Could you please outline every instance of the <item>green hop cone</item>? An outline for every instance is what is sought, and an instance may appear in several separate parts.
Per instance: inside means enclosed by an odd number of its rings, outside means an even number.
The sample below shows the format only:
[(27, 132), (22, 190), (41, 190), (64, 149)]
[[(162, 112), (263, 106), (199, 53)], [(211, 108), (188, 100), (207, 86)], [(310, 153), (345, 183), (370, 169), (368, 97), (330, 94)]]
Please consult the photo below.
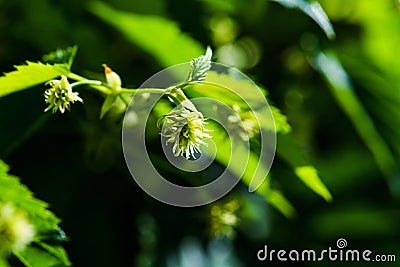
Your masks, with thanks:
[(169, 139), (165, 143), (173, 143), (173, 152), (175, 156), (184, 156), (188, 159), (191, 157), (195, 158), (195, 153), (200, 153), (200, 145), (206, 145), (208, 144), (202, 140), (212, 137), (206, 132), (210, 131), (205, 128), (206, 122), (201, 112), (188, 110), (188, 109), (182, 107), (174, 110), (165, 116), (165, 122), (162, 135)]

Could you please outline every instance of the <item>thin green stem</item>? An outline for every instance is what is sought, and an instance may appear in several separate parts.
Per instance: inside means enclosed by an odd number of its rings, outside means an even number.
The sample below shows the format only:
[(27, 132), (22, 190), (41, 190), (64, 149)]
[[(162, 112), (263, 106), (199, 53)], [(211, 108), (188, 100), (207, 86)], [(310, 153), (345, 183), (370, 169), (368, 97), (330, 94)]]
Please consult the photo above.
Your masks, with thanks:
[(93, 80), (84, 80), (76, 82), (75, 82), (70, 85), (73, 87), (74, 87), (82, 85), (95, 85), (99, 86), (103, 85), (104, 86), (101, 81)]
[(176, 88), (180, 88), (182, 90), (186, 89), (184, 88), (186, 87), (194, 84), (198, 84), (198, 82), (188, 81), (190, 82), (185, 82), (171, 87), (171, 88), (175, 87)]
[(117, 91), (119, 93), (153, 93), (164, 94), (166, 93), (166, 89), (150, 88), (144, 88), (132, 89), (126, 88), (122, 88)]
[(92, 88), (104, 94), (108, 95), (113, 93), (111, 89), (110, 89), (100, 81), (92, 80), (90, 80), (86, 78), (81, 76), (74, 73), (70, 73), (67, 76), (68, 78), (79, 81), (74, 83), (73, 82), (72, 86), (87, 85), (88, 85)]
[(67, 76), (68, 78), (79, 81), (88, 80), (87, 78), (86, 80), (86, 78), (74, 73), (69, 73)]

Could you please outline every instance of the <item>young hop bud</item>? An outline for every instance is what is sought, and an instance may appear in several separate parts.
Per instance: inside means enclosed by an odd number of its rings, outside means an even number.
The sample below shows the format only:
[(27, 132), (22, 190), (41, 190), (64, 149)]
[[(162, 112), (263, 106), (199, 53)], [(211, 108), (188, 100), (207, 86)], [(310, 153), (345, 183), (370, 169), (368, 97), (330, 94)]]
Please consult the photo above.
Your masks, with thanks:
[(33, 225), (29, 222), (25, 214), (15, 209), (14, 206), (8, 203), (0, 204), (0, 250), (3, 249), (7, 252), (12, 251), (17, 251), (21, 250), (33, 240), (34, 234), (34, 229)]
[(165, 122), (162, 135), (168, 138), (166, 143), (173, 143), (173, 148), (172, 150), (175, 156), (184, 156), (188, 159), (191, 157), (195, 158), (195, 153), (200, 153), (200, 145), (208, 145), (202, 140), (206, 138), (212, 138), (207, 132), (210, 130), (205, 129), (204, 125), (206, 124), (202, 113), (196, 111), (192, 111), (182, 107), (174, 110), (165, 116)]
[(73, 105), (76, 101), (80, 102), (84, 101), (79, 97), (77, 92), (73, 92), (71, 87), (66, 76), (62, 75), (60, 80), (53, 80), (46, 83), (46, 88), (44, 95), (45, 101), (49, 106), (45, 109), (45, 113), (51, 109), (54, 114), (59, 109), (62, 114), (66, 110), (70, 110), (71, 102)]
[(107, 83), (114, 91), (119, 90), (121, 87), (121, 79), (119, 75), (113, 71), (105, 64), (101, 65), (103, 66)]

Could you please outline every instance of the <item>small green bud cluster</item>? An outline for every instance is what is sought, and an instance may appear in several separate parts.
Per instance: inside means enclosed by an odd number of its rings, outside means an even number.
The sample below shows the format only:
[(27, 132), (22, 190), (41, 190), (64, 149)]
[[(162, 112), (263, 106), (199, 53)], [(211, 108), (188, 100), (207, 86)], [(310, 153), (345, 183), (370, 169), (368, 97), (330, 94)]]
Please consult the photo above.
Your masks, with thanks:
[(45, 101), (48, 105), (44, 112), (51, 110), (54, 114), (58, 109), (62, 113), (70, 109), (70, 106), (76, 102), (83, 102), (83, 100), (79, 97), (77, 92), (72, 92), (72, 86), (70, 85), (66, 76), (61, 76), (61, 80), (52, 80), (46, 83), (47, 88), (44, 93)]

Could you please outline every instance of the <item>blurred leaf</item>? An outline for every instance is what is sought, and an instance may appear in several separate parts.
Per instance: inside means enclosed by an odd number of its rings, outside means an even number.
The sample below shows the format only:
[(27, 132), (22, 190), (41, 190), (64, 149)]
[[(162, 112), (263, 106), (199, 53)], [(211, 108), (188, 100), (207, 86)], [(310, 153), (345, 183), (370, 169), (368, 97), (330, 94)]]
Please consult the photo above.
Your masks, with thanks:
[[(71, 265), (68, 260), (65, 262), (62, 256), (58, 250), (57, 252), (57, 248), (52, 248), (51, 252), (39, 245), (34, 244), (29, 246), (25, 249), (19, 252), (15, 253), (19, 260), (23, 263), (28, 267), (52, 267), (69, 266)], [(63, 251), (65, 255), (65, 251), (61, 248), (59, 249)]]
[(336, 35), (333, 26), (325, 12), (321, 6), (319, 2), (315, 1), (310, 2), (307, 0), (271, 0), (279, 3), (284, 6), (288, 8), (296, 8), (302, 11), (314, 20), (322, 29), (325, 33), (329, 39), (334, 39)]
[(107, 96), (101, 108), (100, 117), (100, 119), (102, 119), (114, 105), (117, 99), (117, 95), (116, 95), (111, 94)]
[[(244, 111), (249, 109), (250, 106), (254, 113), (258, 114), (259, 109), (264, 102), (265, 105), (265, 90), (247, 80), (233, 78), (232, 75), (218, 73), (214, 71), (209, 71), (207, 74), (206, 82), (200, 85), (189, 86), (185, 91), (190, 97), (197, 97), (204, 96), (219, 100), (231, 107), (236, 106), (240, 107)], [(268, 131), (275, 131), (283, 133), (287, 133), (290, 132), (290, 126), (287, 122), (286, 116), (283, 115), (278, 108), (271, 105), (269, 107), (275, 120), (273, 121), (263, 116), (257, 116), (260, 121), (259, 122), (261, 128)]]
[(276, 189), (273, 189), (270, 185), (269, 179), (267, 177), (267, 179), (260, 187), (256, 192), (260, 194), (265, 197), (268, 203), (275, 208), (280, 212), (286, 217), (288, 218), (292, 218), (296, 216), (296, 211), (295, 209), (290, 202), (283, 194), (283, 193)]
[(312, 166), (303, 166), (299, 167), (296, 167), (295, 170), (296, 175), (311, 189), (319, 195), (323, 197), (328, 202), (332, 201), (332, 197), (330, 193), (319, 177), (316, 169)]
[(0, 267), (10, 267), (9, 263), (4, 259), (1, 257), (0, 258)]
[(58, 245), (49, 244), (42, 242), (37, 242), (42, 248), (50, 254), (57, 258), (60, 262), (66, 266), (70, 266), (71, 264), (69, 260), (66, 252), (63, 247), (62, 247)]
[(270, 109), (271, 109), (274, 120), (276, 131), (278, 133), (287, 134), (291, 131), (291, 127), (287, 121), (287, 117), (283, 114), (281, 112), (277, 107), (270, 105)]
[(96, 1), (91, 2), (89, 10), (98, 17), (118, 30), (129, 40), (154, 57), (164, 66), (169, 66), (190, 61), (192, 59), (203, 53), (203, 48), (201, 44), (187, 35), (180, 31), (179, 26), (174, 22), (159, 16), (138, 14), (115, 10), (102, 2)]
[(337, 237), (339, 232), (340, 233), (345, 236), (364, 239), (366, 235), (369, 238), (382, 238), (382, 236), (390, 236), (397, 232), (398, 226), (400, 222), (400, 215), (398, 209), (391, 209), (387, 207), (381, 208), (374, 207), (376, 201), (367, 203), (343, 204), (328, 212), (326, 211), (311, 217), (307, 225), (309, 225), (307, 232), (319, 238), (332, 239)]
[[(217, 148), (216, 160), (225, 166), (229, 166), (229, 170), (238, 177), (241, 177), (241, 181), (249, 186), (256, 175), (267, 175), (268, 173), (267, 167), (260, 161), (259, 156), (252, 152), (249, 152), (245, 146), (240, 146), (240, 143), (236, 144), (234, 156), (229, 152), (231, 144), (226, 139), (225, 133), (221, 132), (220, 128), (214, 127), (211, 123), (206, 127), (212, 130), (213, 141), (218, 149)], [(255, 192), (263, 196), (268, 203), (275, 208), (285, 216), (291, 218), (296, 214), (295, 210), (292, 205), (281, 192), (271, 187), (268, 176), (265, 180), (262, 176), (263, 182)], [(212, 154), (208, 147), (201, 150), (208, 154)], [(243, 173), (243, 164), (247, 162), (247, 164)]]
[(4, 162), (0, 160), (0, 174), (8, 172), (9, 168)]
[(70, 73), (68, 64), (54, 64), (54, 65), (39, 63), (41, 62), (35, 63), (27, 61), (27, 65), (19, 65), (14, 67), (18, 70), (6, 74), (0, 78), (0, 97), (31, 87), (38, 84), (44, 83), (50, 80), (62, 75), (66, 75)]
[(218, 11), (222, 13), (230, 13), (234, 12), (237, 7), (238, 1), (236, 0), (227, 1), (225, 0), (200, 0), (201, 2), (206, 4), (210, 6), (216, 11)]
[[(216, 95), (214, 96), (218, 99), (227, 99), (223, 102), (231, 106), (236, 103), (238, 105), (242, 105), (255, 106), (259, 105), (261, 100), (265, 99), (266, 92), (262, 89), (253, 83), (248, 80), (242, 79), (235, 79), (233, 75), (221, 73), (214, 71), (208, 71), (206, 81), (211, 84), (206, 84), (196, 87), (197, 90), (202, 90), (200, 91), (204, 94)], [(231, 93), (225, 88), (223, 87), (230, 89)], [(212, 88), (207, 88), (207, 86), (212, 86)], [(255, 94), (255, 88), (258, 91)]]
[(14, 203), (18, 203), (19, 207), (24, 210), (28, 213), (30, 218), (34, 224), (37, 232), (45, 232), (53, 229), (57, 229), (59, 220), (53, 213), (46, 209), (48, 206), (46, 203), (33, 197), (32, 193), (27, 187), (20, 183), (18, 178), (14, 176), (9, 175), (4, 172), (0, 174), (0, 200)]
[[(27, 187), (20, 183), (17, 177), (7, 174), (7, 168), (4, 162), (0, 161), (0, 201), (12, 203), (27, 214), (30, 221), (34, 226), (35, 232), (34, 242), (22, 251), (15, 253), (18, 258), (28, 266), (58, 266), (61, 264), (64, 266), (69, 266), (70, 264), (67, 256), (63, 248), (46, 244), (40, 241), (40, 238), (44, 236), (49, 232), (57, 231), (60, 220), (51, 212), (47, 210), (48, 204), (38, 199), (34, 198), (32, 193)], [(38, 245), (42, 248), (40, 249), (37, 245)]]
[(327, 201), (332, 201), (332, 197), (329, 191), (324, 184), (319, 176), (315, 167), (310, 164), (310, 162), (306, 156), (305, 151), (299, 143), (295, 141), (294, 137), (290, 134), (278, 134), (277, 155), (289, 164), (293, 169), (298, 178), (309, 188), (322, 197)]
[(339, 61), (335, 56), (320, 52), (311, 57), (312, 66), (321, 73), (330, 85), (331, 91), (337, 102), (349, 118), (360, 136), (373, 155), (376, 162), (385, 176), (389, 177), (396, 171), (396, 162), (389, 148), (377, 130), (369, 114), (355, 94), (354, 91), (353, 86), (347, 73)]
[(68, 47), (65, 49), (58, 49), (50, 53), (45, 55), (42, 57), (44, 62), (52, 64), (56, 64), (57, 63), (62, 64), (67, 63), (70, 69), (72, 65), (76, 55), (78, 48), (79, 47), (75, 45), (75, 46)]
[(357, 58), (362, 56), (352, 51), (351, 56), (343, 52), (340, 54), (340, 58), (355, 83), (365, 89), (362, 93), (363, 99), (362, 97), (363, 102), (370, 112), (373, 118), (376, 123), (376, 127), (388, 143), (390, 147), (393, 151), (397, 159), (400, 155), (400, 142), (398, 142), (400, 135), (400, 129), (398, 126), (400, 123), (399, 109), (400, 103), (400, 96), (396, 80), (385, 72), (373, 65), (371, 63), (368, 59), (361, 60)]
[[(392, 77), (398, 78), (398, 70), (400, 66), (398, 59), (399, 55), (398, 49), (400, 42), (400, 37), (398, 33), (400, 30), (400, 19), (398, 6), (399, 2), (398, 0), (388, 1), (372, 1), (366, 4), (364, 1), (355, 1), (357, 12), (353, 12), (352, 20), (356, 21), (362, 28), (362, 41), (364, 56), (368, 56), (372, 61), (388, 74)], [(342, 2), (342, 5), (348, 1), (339, 0), (334, 2)]]
[[(400, 123), (400, 115), (399, 110), (400, 100), (399, 87), (400, 83), (399, 74), (399, 53), (398, 48), (400, 44), (400, 38), (398, 34), (400, 30), (399, 0), (388, 1), (373, 1), (367, 3), (363, 1), (353, 1), (351, 11), (352, 16), (350, 24), (357, 25), (360, 29), (359, 39), (348, 41), (340, 46), (340, 50), (335, 53), (337, 55), (359, 90), (361, 101), (370, 114), (377, 130), (385, 141), (392, 152), (396, 162), (397, 168), (399, 168), (400, 146), (400, 129), (398, 126)], [(386, 174), (391, 191), (394, 196), (400, 197), (400, 181), (397, 169), (395, 174), (388, 173)], [(330, 13), (334, 15), (338, 14), (343, 15), (343, 12), (338, 6), (334, 6)], [(334, 2), (338, 5), (342, 6), (349, 1), (340, 0)], [(327, 2), (327, 9), (332, 4)]]

